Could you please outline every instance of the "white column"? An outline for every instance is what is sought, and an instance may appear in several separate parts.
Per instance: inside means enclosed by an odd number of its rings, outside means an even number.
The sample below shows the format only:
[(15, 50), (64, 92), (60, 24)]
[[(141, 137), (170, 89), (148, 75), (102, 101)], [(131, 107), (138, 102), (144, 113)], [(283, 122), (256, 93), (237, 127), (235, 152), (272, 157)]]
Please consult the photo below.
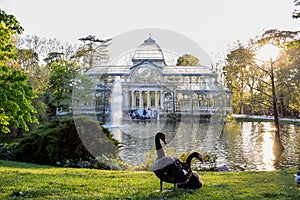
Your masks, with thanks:
[(125, 92), (124, 96), (125, 94), (125, 100), (124, 105), (127, 110), (129, 107), (128, 102), (128, 98), (129, 92), (127, 88), (126, 88)]
[(147, 92), (147, 104), (150, 109), (151, 106), (150, 93), (149, 89)]
[(164, 102), (164, 96), (162, 90), (160, 92), (160, 99), (161, 109), (164, 109), (164, 104), (163, 106)]
[(155, 92), (155, 107), (157, 110), (158, 106), (158, 98), (157, 89)]
[(142, 108), (143, 106), (143, 101), (142, 94), (142, 90), (139, 90), (139, 107)]
[(132, 99), (131, 106), (132, 110), (135, 106), (135, 101), (134, 94), (134, 90), (131, 90), (131, 101)]
[(188, 83), (190, 84), (189, 86), (190, 92), (189, 90), (190, 95), (189, 93), (190, 97), (189, 106), (192, 116), (193, 114), (193, 99), (192, 84), (192, 76), (190, 76), (189, 79), (190, 82)]

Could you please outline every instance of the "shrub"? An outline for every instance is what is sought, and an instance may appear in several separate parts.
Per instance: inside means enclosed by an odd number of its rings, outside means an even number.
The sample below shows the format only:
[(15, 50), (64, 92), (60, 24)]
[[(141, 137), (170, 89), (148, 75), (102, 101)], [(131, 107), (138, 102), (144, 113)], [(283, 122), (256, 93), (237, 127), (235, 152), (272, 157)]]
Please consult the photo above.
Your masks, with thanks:
[(9, 144), (5, 143), (0, 143), (0, 159), (5, 160), (16, 160), (16, 153), (19, 149), (19, 147), (17, 143), (11, 143)]
[[(109, 136), (112, 138), (108, 130), (103, 130), (99, 123), (94, 121), (87, 117), (81, 117), (77, 120), (81, 122), (75, 126), (74, 121), (72, 117), (66, 117), (62, 119), (56, 119), (44, 125), (39, 127), (32, 131), (19, 141), (19, 150), (17, 153), (17, 159), (21, 161), (43, 164), (57, 165), (57, 163), (61, 163), (65, 160), (73, 160), (77, 162), (78, 160), (85, 161), (83, 160), (90, 161), (96, 157), (89, 151), (92, 149), (102, 149), (101, 142)], [(87, 149), (82, 142), (81, 135), (90, 131), (94, 131), (89, 136), (90, 143), (91, 148)], [(115, 147), (114, 151), (110, 151), (110, 153), (116, 153), (117, 151), (116, 145), (120, 144), (116, 140), (108, 139), (112, 142), (110, 144)]]

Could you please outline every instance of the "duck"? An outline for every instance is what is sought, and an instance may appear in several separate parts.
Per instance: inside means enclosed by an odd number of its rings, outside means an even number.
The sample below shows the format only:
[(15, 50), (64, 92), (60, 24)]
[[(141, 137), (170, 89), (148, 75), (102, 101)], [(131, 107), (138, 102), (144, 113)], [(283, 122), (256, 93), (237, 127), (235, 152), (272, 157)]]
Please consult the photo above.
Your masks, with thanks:
[(179, 188), (190, 189), (198, 189), (202, 187), (203, 183), (199, 175), (196, 171), (192, 171), (191, 166), (191, 162), (193, 158), (197, 158), (201, 162), (203, 163), (204, 162), (203, 158), (201, 154), (197, 152), (192, 152), (187, 158), (185, 163), (188, 167), (189, 173), (191, 173), (189, 180), (186, 182), (177, 184), (178, 189)]
[(153, 166), (153, 171), (156, 176), (160, 179), (160, 190), (162, 193), (163, 189), (163, 182), (172, 183), (174, 184), (173, 191), (177, 190), (176, 189), (176, 184), (186, 182), (188, 181), (190, 174), (188, 171), (188, 166), (184, 164), (185, 163), (178, 158), (169, 156), (166, 156), (163, 149), (162, 148), (161, 141), (165, 144), (167, 144), (166, 139), (165, 133), (163, 132), (157, 132), (155, 138), (155, 145), (157, 153), (157, 158)]

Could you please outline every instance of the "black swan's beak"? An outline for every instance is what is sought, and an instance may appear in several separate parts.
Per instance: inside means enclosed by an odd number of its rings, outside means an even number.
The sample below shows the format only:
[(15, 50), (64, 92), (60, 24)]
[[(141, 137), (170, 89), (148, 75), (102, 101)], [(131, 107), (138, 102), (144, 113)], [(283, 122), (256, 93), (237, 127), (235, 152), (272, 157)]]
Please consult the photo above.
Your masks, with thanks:
[(202, 156), (199, 156), (198, 158), (202, 164), (203, 162), (204, 164), (204, 160)]

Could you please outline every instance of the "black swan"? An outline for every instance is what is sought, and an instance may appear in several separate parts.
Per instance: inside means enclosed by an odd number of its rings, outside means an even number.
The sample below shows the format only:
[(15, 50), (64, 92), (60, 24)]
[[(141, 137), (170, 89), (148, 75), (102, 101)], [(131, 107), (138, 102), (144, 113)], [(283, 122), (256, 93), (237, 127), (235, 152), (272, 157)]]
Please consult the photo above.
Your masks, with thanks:
[(155, 143), (157, 154), (157, 158), (155, 162), (153, 167), (153, 171), (155, 174), (160, 180), (160, 191), (163, 191), (163, 182), (171, 183), (175, 183), (174, 184), (173, 192), (176, 188), (176, 184), (179, 183), (187, 182), (190, 175), (189, 171), (188, 173), (188, 168), (180, 159), (168, 156), (165, 156), (165, 154), (162, 148), (160, 141), (161, 140), (166, 144), (167, 144), (165, 136), (166, 135), (162, 132), (158, 132), (155, 137)]
[(202, 187), (202, 181), (198, 173), (194, 171), (192, 171), (191, 166), (191, 162), (193, 158), (195, 158), (199, 159), (202, 163), (203, 161), (202, 155), (197, 152), (194, 152), (190, 154), (186, 160), (186, 165), (188, 166), (189, 172), (191, 172), (192, 173), (188, 181), (184, 183), (180, 183), (176, 185), (180, 188), (197, 189)]

